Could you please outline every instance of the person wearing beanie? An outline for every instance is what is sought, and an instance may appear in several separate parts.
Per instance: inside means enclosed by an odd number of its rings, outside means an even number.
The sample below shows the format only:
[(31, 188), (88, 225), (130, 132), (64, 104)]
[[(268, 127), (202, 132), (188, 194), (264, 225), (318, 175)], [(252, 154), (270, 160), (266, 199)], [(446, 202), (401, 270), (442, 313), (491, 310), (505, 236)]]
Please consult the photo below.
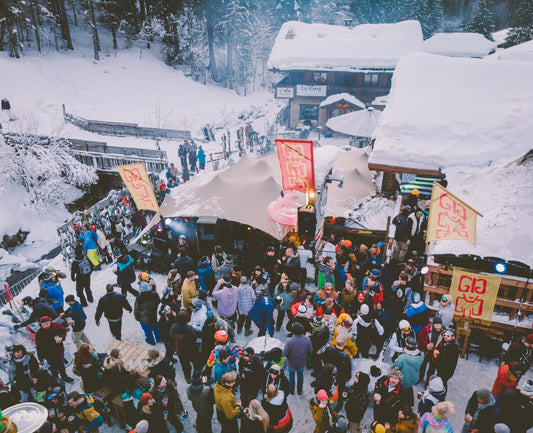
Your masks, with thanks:
[(447, 418), (455, 413), (455, 408), (452, 402), (446, 401), (442, 401), (432, 407), (431, 411), (424, 413), (421, 418), (419, 424), (421, 433), (453, 433), (453, 429)]
[(239, 316), (237, 322), (237, 333), (240, 334), (244, 326), (246, 337), (252, 334), (251, 325), (251, 319), (248, 314), (254, 305), (257, 299), (257, 295), (245, 276), (242, 276), (240, 280), (240, 284), (238, 288), (238, 298), (237, 303)]
[(240, 394), (243, 405), (243, 407), (247, 407), (250, 401), (256, 398), (258, 393), (261, 388), (265, 374), (265, 370), (261, 358), (257, 355), (252, 347), (246, 347), (243, 351), (241, 359), (239, 361), (238, 375), (240, 384)]
[(506, 364), (510, 364), (512, 362), (520, 362), (520, 368), (523, 374), (532, 366), (533, 362), (533, 334), (531, 334), (526, 337), (524, 341), (518, 341), (512, 344), (504, 355), (503, 359)]
[(337, 414), (332, 408), (329, 402), (329, 398), (327, 393), (323, 388), (316, 393), (318, 394), (309, 401), (309, 407), (312, 414), (315, 425), (314, 433), (326, 433), (334, 424)]
[(493, 427), (498, 421), (500, 413), (496, 403), (496, 398), (488, 389), (483, 388), (474, 392), (468, 402), (465, 411), (464, 424), (461, 433), (479, 433), (490, 432)]
[(408, 405), (408, 398), (401, 383), (403, 375), (398, 368), (392, 367), (387, 375), (380, 378), (376, 383), (374, 390), (374, 419), (383, 424), (388, 423), (394, 425), (397, 419), (398, 411), (402, 406)]
[(337, 380), (339, 388), (339, 393), (344, 392), (346, 382), (350, 380), (352, 373), (352, 364), (350, 355), (344, 351), (347, 339), (346, 335), (342, 334), (337, 336), (334, 346), (328, 346), (324, 352), (322, 360), (324, 364), (328, 363), (334, 365), (337, 369), (338, 373)]
[(418, 405), (418, 412), (419, 416), (421, 416), (428, 412), (430, 412), (433, 406), (440, 402), (444, 401), (446, 397), (446, 389), (441, 378), (437, 376), (433, 376), (429, 381), (425, 391), (420, 395), (419, 393), (418, 396), (419, 400)]
[(443, 327), (445, 329), (449, 328), (452, 324), (454, 317), (455, 304), (454, 304), (452, 296), (449, 294), (442, 295), (439, 303), (439, 307), (436, 316), (441, 318)]
[(212, 433), (212, 428), (211, 427), (215, 401), (213, 389), (207, 384), (207, 380), (204, 381), (204, 379), (199, 371), (195, 371), (192, 375), (192, 379), (191, 383), (187, 389), (187, 395), (197, 415), (195, 425), (198, 433)]
[(432, 374), (436, 371), (438, 376), (442, 379), (444, 384), (446, 387), (449, 380), (454, 374), (457, 364), (459, 356), (459, 346), (456, 340), (455, 331), (449, 327), (441, 333), (433, 351), (433, 355), (430, 361), (427, 375), (426, 386)]
[(311, 329), (309, 337), (312, 345), (312, 353), (310, 357), (312, 372), (313, 377), (318, 377), (321, 367), (321, 359), (324, 352), (329, 345), (330, 339), (330, 332), (328, 327), (324, 323), (322, 317), (318, 316), (314, 316), (310, 323)]
[(277, 310), (276, 327), (276, 331), (279, 332), (283, 324), (284, 317), (287, 316), (289, 319), (289, 313), (293, 297), (293, 294), (290, 281), (286, 275), (282, 274), (280, 282), (275, 288), (274, 293), (274, 297), (281, 297), (282, 301), (276, 308)]
[(407, 305), (407, 307), (405, 315), (409, 321), (414, 331), (417, 336), (428, 321), (428, 307), (421, 298), (420, 293), (414, 292), (412, 296), (412, 301), (410, 305)]
[(502, 423), (499, 423), (494, 425), (494, 433), (509, 433), (511, 432), (510, 428), (506, 425)]
[(434, 316), (433, 322), (423, 327), (418, 336), (418, 346), (420, 351), (424, 352), (424, 361), (421, 367), (420, 374), (420, 382), (424, 379), (426, 369), (433, 356), (433, 351), (443, 330), (442, 319), (438, 316)]
[(376, 315), (371, 309), (368, 304), (364, 303), (359, 306), (359, 311), (353, 323), (352, 330), (353, 328), (355, 334), (357, 347), (360, 353), (363, 358), (368, 358), (370, 349), (374, 344), (378, 349), (382, 346), (381, 342), (385, 331), (379, 320), (378, 321)]
[(145, 341), (152, 346), (161, 341), (157, 328), (157, 312), (160, 301), (160, 298), (156, 291), (151, 289), (151, 284), (143, 279), (141, 282), (145, 287), (141, 286), (141, 291), (135, 300), (134, 307), (134, 317), (139, 323), (145, 335)]
[(110, 332), (115, 339), (121, 340), (121, 332), (123, 309), (131, 313), (132, 312), (132, 308), (125, 296), (114, 291), (114, 285), (108, 284), (106, 287), (106, 294), (99, 299), (95, 315), (95, 321), (97, 326), (99, 326), (102, 315), (104, 315), (108, 321)]
[(331, 299), (334, 301), (336, 301), (338, 297), (338, 292), (335, 291), (332, 282), (326, 282), (324, 286), (315, 293), (314, 300), (317, 306), (321, 306), (327, 299)]
[(73, 295), (66, 295), (65, 301), (68, 306), (64, 313), (59, 314), (61, 318), (71, 318), (68, 322), (71, 327), (72, 325), (72, 341), (76, 346), (76, 350), (80, 348), (82, 344), (92, 344), (84, 332), (87, 317), (80, 302), (76, 301)]
[(531, 415), (533, 412), (533, 380), (526, 380), (519, 389), (506, 390), (499, 395), (497, 399), (497, 405), (500, 410), (501, 416), (500, 421), (507, 425), (512, 433), (526, 433), (529, 429), (533, 427), (533, 418)]
[(400, 354), (402, 354), (406, 345), (406, 340), (409, 336), (416, 339), (416, 335), (413, 330), (409, 321), (403, 319), (398, 323), (398, 328), (393, 332), (392, 337), (389, 343), (389, 347), (392, 352), (392, 358), (393, 362)]
[(418, 349), (416, 339), (409, 337), (406, 341), (406, 346), (404, 349), (404, 353), (400, 354), (394, 362), (393, 366), (402, 372), (403, 377), (402, 384), (407, 397), (408, 405), (412, 406), (414, 403), (413, 386), (419, 381), (420, 371), (424, 358), (420, 351)]
[(333, 336), (332, 345), (335, 345), (337, 337), (341, 335), (346, 337), (346, 342), (344, 350), (352, 359), (356, 356), (358, 352), (358, 348), (356, 344), (356, 338), (355, 329), (353, 326), (353, 321), (351, 316), (345, 313), (341, 313), (338, 317), (335, 323)]
[(236, 321), (239, 290), (232, 283), (230, 274), (223, 274), (222, 278), (219, 279), (213, 291), (213, 298), (218, 301), (218, 305), (217, 310), (222, 319), (226, 320), (233, 328)]
[(266, 375), (266, 379), (264, 383), (262, 388), (263, 394), (263, 398), (267, 398), (266, 392), (268, 388), (271, 384), (275, 386), (278, 390), (282, 390), (285, 395), (289, 395), (289, 388), (290, 390), (289, 382), (284, 372), (278, 364), (272, 364), (268, 370)]
[(493, 395), (497, 397), (503, 392), (509, 389), (515, 389), (522, 374), (521, 367), (520, 363), (514, 361), (509, 364), (504, 364), (499, 367), (497, 376), (493, 385), (492, 391)]
[(312, 354), (312, 345), (310, 339), (306, 336), (304, 327), (299, 323), (295, 323), (292, 328), (294, 336), (287, 341), (284, 347), (283, 354), (287, 359), (288, 363), (289, 379), (289, 390), (290, 394), (294, 394), (296, 385), (295, 376), (297, 374), (297, 389), (298, 395), (301, 395), (303, 391), (304, 371), (307, 361), (307, 357)]
[(191, 306), (191, 315), (189, 323), (196, 333), (201, 333), (204, 325), (209, 315), (213, 315), (212, 311), (208, 311), (208, 307), (206, 302), (202, 300), (198, 297), (193, 299)]
[(371, 425), (371, 433), (386, 433), (387, 431), (383, 424), (379, 423), (378, 421), (374, 421)]

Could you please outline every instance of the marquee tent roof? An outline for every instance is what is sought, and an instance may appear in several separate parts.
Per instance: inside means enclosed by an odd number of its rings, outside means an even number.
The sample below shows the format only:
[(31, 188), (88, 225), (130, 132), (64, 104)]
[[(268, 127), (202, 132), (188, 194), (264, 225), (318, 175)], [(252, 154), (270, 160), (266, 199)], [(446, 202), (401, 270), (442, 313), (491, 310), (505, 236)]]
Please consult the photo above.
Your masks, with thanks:
[[(171, 190), (171, 194), (167, 195), (159, 210), (163, 217), (193, 217), (212, 216), (244, 224), (261, 230), (277, 239), (281, 239), (294, 227), (277, 224), (269, 216), (267, 210), (268, 205), (279, 197), (282, 189), (280, 166), (277, 153), (257, 158), (244, 155), (234, 166), (223, 171), (208, 173)], [(366, 153), (359, 151), (344, 152), (333, 146), (314, 148), (315, 160), (315, 177), (317, 184), (322, 181), (332, 167), (337, 167), (341, 159), (345, 165), (345, 186), (342, 190), (335, 186), (330, 186), (329, 197), (334, 212), (342, 212), (343, 207), (351, 207), (354, 197), (361, 198), (367, 195), (371, 189), (371, 175), (365, 167), (367, 159)], [(300, 204), (305, 204), (304, 194), (298, 193)], [(329, 213), (329, 204), (326, 209)], [(353, 172), (348, 171), (348, 166)]]

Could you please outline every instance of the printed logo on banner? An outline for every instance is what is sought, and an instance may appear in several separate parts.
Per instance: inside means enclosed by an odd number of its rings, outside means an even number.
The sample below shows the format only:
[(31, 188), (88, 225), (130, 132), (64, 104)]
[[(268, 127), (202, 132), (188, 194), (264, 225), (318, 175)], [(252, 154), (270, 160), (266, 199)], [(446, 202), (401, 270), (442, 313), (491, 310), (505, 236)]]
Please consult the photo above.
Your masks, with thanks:
[(495, 304), (499, 288), (501, 281), (500, 277), (476, 274), (459, 268), (455, 268), (453, 273), (452, 282), (450, 288), (450, 293), (455, 301), (455, 317), (459, 320), (485, 324), (490, 324), (492, 319)]
[(159, 207), (153, 190), (152, 185), (145, 168), (144, 163), (137, 163), (133, 164), (117, 166), (114, 168), (116, 168), (129, 191), (138, 209), (145, 209), (159, 212)]
[(313, 141), (288, 140), (275, 139), (279, 159), (283, 184), (283, 191), (294, 190), (304, 192), (307, 190), (315, 188), (313, 150)]
[(426, 242), (432, 242), (444, 240), (466, 240), (476, 245), (476, 218), (479, 213), (449, 192), (439, 184), (435, 182), (433, 186), (426, 239)]

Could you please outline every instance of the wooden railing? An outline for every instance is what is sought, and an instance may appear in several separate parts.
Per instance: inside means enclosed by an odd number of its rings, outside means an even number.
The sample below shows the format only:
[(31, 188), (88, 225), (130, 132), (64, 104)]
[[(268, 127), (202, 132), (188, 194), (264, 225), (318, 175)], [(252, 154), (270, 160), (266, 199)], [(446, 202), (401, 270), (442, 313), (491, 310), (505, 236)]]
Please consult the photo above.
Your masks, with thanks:
[(82, 129), (104, 135), (129, 136), (149, 138), (174, 139), (191, 139), (191, 132), (186, 130), (179, 130), (162, 128), (142, 127), (135, 123), (114, 122), (95, 120), (88, 120), (78, 116), (66, 112), (64, 104), (63, 109), (64, 119)]

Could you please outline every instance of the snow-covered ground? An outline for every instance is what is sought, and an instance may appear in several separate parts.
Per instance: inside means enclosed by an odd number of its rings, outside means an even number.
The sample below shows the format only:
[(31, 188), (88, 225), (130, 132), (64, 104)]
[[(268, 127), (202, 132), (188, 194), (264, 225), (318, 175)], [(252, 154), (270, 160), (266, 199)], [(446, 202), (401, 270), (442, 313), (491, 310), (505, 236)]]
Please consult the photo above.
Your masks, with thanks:
[[(450, 419), (455, 431), (459, 432), (462, 425), (462, 414), (467, 401), (474, 390), (484, 387), (491, 389), (497, 373), (496, 360), (478, 362), (477, 355), (472, 355), (468, 360), (460, 359), (454, 376), (449, 383), (448, 399), (456, 404), (456, 413)], [(98, 299), (105, 293), (105, 285), (117, 281), (110, 264), (101, 271), (92, 274), (92, 288), (96, 300), (85, 309), (88, 317), (86, 333), (98, 352), (103, 352), (113, 340), (104, 317), (98, 328), (93, 320)], [(291, 432), (300, 433), (313, 430), (314, 424), (308, 406), (309, 401), (314, 394), (310, 384), (312, 380), (309, 370), (305, 371), (304, 392), (303, 396), (289, 395), (288, 402), (294, 417), (294, 426)], [(131, 314), (126, 313), (123, 320), (122, 332), (124, 340), (143, 347), (150, 347), (145, 343), (143, 331)], [(186, 383), (178, 361), (176, 364), (178, 389), (185, 406), (191, 415), (184, 422), (186, 432), (194, 431), (195, 414), (191, 404), (186, 397)], [(0, 338), (4, 343), (4, 347), (16, 343), (23, 343), (31, 350), (31, 346), (26, 336), (26, 331), (20, 331), (10, 335), (7, 328), (0, 326)], [(369, 373), (370, 366), (377, 363), (370, 360), (356, 359), (353, 362), (353, 372), (362, 371)], [(29, 295), (36, 295), (38, 291), (37, 281), (33, 281), (16, 299)], [(166, 275), (153, 274), (160, 296), (165, 286)], [(75, 294), (75, 284), (68, 278), (62, 281), (65, 294)], [(246, 337), (242, 334), (237, 336), (237, 344), (244, 348), (256, 334)], [(362, 424), (367, 430), (372, 420), (372, 409), (368, 408)], [(50, 263), (58, 269), (66, 270), (64, 262), (59, 256)], [(73, 354), (76, 350), (69, 334), (67, 336), (66, 351)], [(105, 433), (120, 431), (117, 424), (110, 428), (105, 426), (100, 430)], [(283, 342), (287, 340), (286, 332), (283, 327), (281, 332), (274, 335)], [(75, 384), (67, 385), (67, 390), (80, 390), (78, 376)], [(388, 361), (383, 364), (380, 360), (377, 364), (384, 373), (390, 365)], [(9, 324), (9, 318), (0, 314), (0, 322)], [(218, 423), (213, 417), (214, 432), (220, 432)], [(521, 381), (533, 378), (531, 369)], [(6, 373), (0, 370), (0, 377), (6, 380)], [(134, 301), (131, 295), (127, 297), (132, 306)], [(164, 351), (164, 345), (158, 344), (157, 349)], [(422, 391), (422, 387), (417, 385), (415, 391)], [(71, 374), (71, 366), (67, 371)]]

